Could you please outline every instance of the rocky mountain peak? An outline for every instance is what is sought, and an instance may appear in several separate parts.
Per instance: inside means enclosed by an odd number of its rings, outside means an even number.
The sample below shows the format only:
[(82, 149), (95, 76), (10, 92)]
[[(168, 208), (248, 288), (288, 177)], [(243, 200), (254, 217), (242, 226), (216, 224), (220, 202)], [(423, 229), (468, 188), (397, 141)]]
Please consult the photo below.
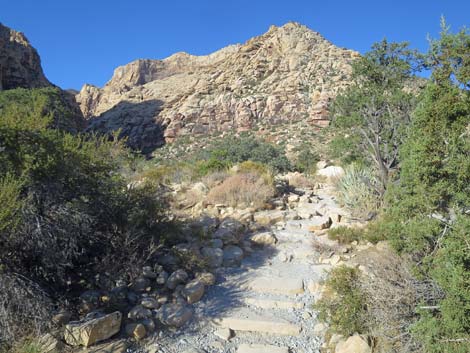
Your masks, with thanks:
[(34, 88), (50, 86), (51, 84), (46, 78), (42, 70), (41, 65), (40, 58), (36, 50), (33, 48), (24, 34), (9, 28), (0, 23), (0, 90), (16, 88)]
[(117, 68), (111, 80), (101, 89), (87, 85), (76, 97), (85, 116), (90, 119), (90, 129), (105, 132), (120, 129), (127, 135), (132, 146), (147, 151), (161, 144), (185, 135), (202, 135), (228, 131), (246, 131), (257, 125), (279, 124), (302, 120), (310, 121), (312, 125), (327, 125), (328, 102), (335, 96), (337, 91), (348, 84), (351, 71), (350, 62), (360, 55), (353, 51), (337, 47), (317, 33), (298, 23), (291, 22), (279, 27), (271, 26), (267, 32), (244, 43), (229, 46), (208, 55), (197, 56), (181, 52), (162, 60), (141, 59)]

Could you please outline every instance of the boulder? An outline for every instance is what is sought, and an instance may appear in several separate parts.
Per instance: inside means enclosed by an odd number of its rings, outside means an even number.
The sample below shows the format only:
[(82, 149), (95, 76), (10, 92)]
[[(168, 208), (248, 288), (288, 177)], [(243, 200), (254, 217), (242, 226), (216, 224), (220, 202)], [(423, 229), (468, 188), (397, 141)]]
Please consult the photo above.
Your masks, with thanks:
[(240, 266), (241, 262), (243, 259), (243, 251), (240, 247), (232, 245), (229, 245), (223, 249), (223, 265), (229, 267), (235, 267)]
[(151, 290), (151, 282), (148, 278), (144, 277), (139, 277), (133, 281), (131, 288), (133, 290), (137, 292), (144, 292), (149, 290), (150, 288)]
[(81, 294), (79, 298), (80, 300), (80, 312), (84, 313), (88, 313), (91, 312), (99, 307), (100, 303), (101, 292), (94, 290), (88, 290)]
[(230, 340), (233, 336), (233, 331), (229, 328), (220, 328), (214, 332), (214, 335), (225, 341), (226, 341)]
[(330, 164), (326, 161), (321, 160), (323, 161), (318, 161), (316, 164), (316, 169), (319, 170), (326, 168), (326, 167)]
[(177, 285), (184, 283), (188, 280), (188, 276), (187, 272), (181, 269), (179, 269), (171, 274), (168, 279), (166, 284), (167, 288), (171, 289), (175, 289)]
[(75, 322), (71, 322), (65, 326), (64, 338), (67, 344), (74, 346), (82, 345), (86, 347), (98, 342), (109, 338), (118, 333), (120, 330), (122, 316), (122, 315), (119, 311), (91, 320)]
[(193, 314), (193, 310), (190, 306), (179, 303), (173, 304), (166, 304), (161, 307), (158, 312), (158, 316), (161, 322), (165, 325), (178, 328), (181, 327), (192, 318)]
[(324, 168), (317, 171), (317, 175), (325, 177), (329, 179), (338, 178), (339, 178), (344, 175), (344, 170), (342, 167), (338, 166), (329, 166)]
[(156, 309), (160, 306), (156, 298), (150, 297), (145, 297), (141, 300), (141, 304), (144, 308), (151, 309)]
[(340, 341), (336, 346), (335, 353), (372, 353), (372, 350), (368, 343), (366, 339), (358, 335), (348, 337), (345, 341)]
[(146, 329), (144, 325), (140, 323), (131, 323), (126, 325), (125, 330), (125, 331), (128, 336), (133, 338), (137, 340), (141, 340), (141, 339), (145, 338), (146, 334), (147, 334)]
[(40, 352), (43, 353), (59, 353), (63, 351), (64, 345), (64, 344), (51, 334), (45, 334), (38, 339), (37, 344), (40, 348)]
[(221, 239), (215, 238), (216, 239), (212, 239), (207, 242), (207, 246), (209, 247), (216, 248), (223, 248), (224, 243), (223, 242)]
[(191, 281), (187, 284), (186, 285), (181, 292), (182, 295), (190, 305), (200, 300), (204, 294), (205, 289), (204, 285), (200, 280), (196, 279)]
[(88, 349), (87, 349), (85, 353), (126, 353), (128, 348), (128, 343), (124, 340), (117, 340), (119, 341), (114, 341), (106, 343), (101, 344)]
[(332, 226), (332, 221), (330, 217), (314, 217), (309, 221), (308, 228), (309, 231), (312, 232), (318, 231), (330, 228), (331, 224)]
[(71, 320), (72, 316), (72, 315), (70, 312), (66, 311), (60, 311), (59, 313), (55, 314), (52, 318), (53, 323), (59, 326), (62, 326), (66, 324)]
[(320, 336), (324, 334), (328, 328), (328, 326), (323, 323), (320, 322), (316, 324), (313, 329), (313, 333), (318, 336)]
[(223, 264), (224, 254), (223, 250), (219, 248), (205, 247), (201, 248), (201, 253), (204, 258), (207, 262), (210, 267), (215, 268), (219, 267)]
[(151, 318), (147, 318), (149, 319), (144, 319), (139, 321), (145, 328), (147, 333), (150, 333), (155, 332), (156, 328), (156, 326), (155, 321)]
[(296, 194), (290, 194), (287, 199), (288, 203), (290, 204), (294, 203), (298, 203), (300, 200), (300, 196)]
[(149, 309), (141, 305), (136, 305), (138, 306), (135, 306), (130, 310), (128, 314), (128, 318), (131, 320), (139, 320), (148, 318), (152, 317), (152, 311)]
[(156, 281), (158, 285), (165, 285), (166, 281), (167, 281), (169, 276), (167, 272), (165, 271), (161, 271), (158, 275)]
[(251, 242), (257, 245), (261, 246), (272, 245), (276, 244), (278, 240), (277, 239), (272, 232), (263, 232), (262, 233), (258, 233), (251, 236), (250, 238)]
[(157, 277), (157, 273), (155, 273), (151, 266), (144, 266), (143, 269), (142, 273), (143, 277), (150, 279), (156, 279)]
[(285, 220), (285, 212), (281, 210), (270, 210), (268, 211), (264, 211), (256, 212), (253, 217), (255, 222), (262, 225), (272, 225), (282, 221)]
[(232, 219), (228, 218), (228, 219), (223, 220), (218, 229), (214, 232), (213, 237), (216, 238), (221, 239), (225, 245), (234, 244), (238, 244), (242, 237), (242, 233), (244, 229), (244, 225), (239, 221)]
[(210, 286), (215, 284), (216, 280), (216, 278), (214, 274), (207, 272), (202, 272), (204, 273), (200, 273), (196, 274), (196, 279), (197, 279), (206, 286)]

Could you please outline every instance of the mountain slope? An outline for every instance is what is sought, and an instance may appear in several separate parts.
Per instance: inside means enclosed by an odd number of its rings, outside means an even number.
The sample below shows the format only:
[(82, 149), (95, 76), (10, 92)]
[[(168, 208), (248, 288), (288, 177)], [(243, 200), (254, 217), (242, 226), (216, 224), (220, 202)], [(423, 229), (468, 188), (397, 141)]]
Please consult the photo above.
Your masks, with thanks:
[(177, 53), (163, 60), (138, 60), (116, 69), (112, 78), (102, 89), (86, 84), (76, 97), (85, 117), (90, 119), (90, 129), (106, 133), (121, 128), (123, 134), (129, 137), (129, 143), (132, 147), (146, 151), (185, 135), (204, 135), (226, 131), (246, 131), (257, 125), (269, 125), (309, 119), (314, 124), (327, 125), (327, 104), (338, 90), (348, 84), (351, 69), (349, 63), (360, 54), (353, 51), (336, 47), (317, 33), (298, 23), (289, 23), (281, 27), (272, 26), (267, 33), (251, 39), (242, 45), (233, 45), (206, 56), (195, 56), (184, 53)]
[(30, 44), (26, 37), (21, 33), (7, 27), (0, 23), (0, 90), (4, 90), (16, 88), (37, 88), (51, 86), (51, 84), (44, 75), (41, 66), (40, 58), (37, 52)]

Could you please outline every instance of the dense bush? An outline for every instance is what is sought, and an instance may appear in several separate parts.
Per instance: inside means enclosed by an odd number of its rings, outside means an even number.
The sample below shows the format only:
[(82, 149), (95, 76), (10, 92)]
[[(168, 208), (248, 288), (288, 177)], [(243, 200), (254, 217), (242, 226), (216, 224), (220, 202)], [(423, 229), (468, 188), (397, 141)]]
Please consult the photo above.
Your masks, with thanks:
[(355, 228), (343, 226), (328, 229), (328, 238), (337, 241), (341, 244), (347, 244), (364, 239), (364, 230), (359, 228)]
[(432, 74), (419, 105), (414, 114), (407, 139), (400, 150), (401, 167), (399, 183), (387, 191), (387, 211), (384, 216), (382, 229), (398, 251), (405, 254), (410, 254), (416, 263), (421, 276), (428, 278), (440, 286), (443, 292), (443, 298), (429, 297), (422, 303), (435, 309), (418, 310), (422, 316), (414, 328), (415, 337), (424, 344), (424, 351), (432, 353), (461, 353), (470, 351), (470, 268), (468, 239), (470, 199), (470, 93), (468, 89), (470, 80), (469, 59), (470, 33), (465, 29), (452, 35), (444, 25), (440, 40), (431, 41), (431, 48), (427, 58)]
[[(3, 118), (10, 116), (19, 121), (23, 119), (27, 116), (50, 116), (49, 127), (57, 128), (63, 130), (75, 133), (83, 129), (85, 123), (80, 111), (72, 96), (58, 88), (52, 87), (47, 88), (31, 89), (24, 89), (20, 88), (11, 90), (2, 91), (0, 95), (0, 114)], [(15, 102), (15, 104), (10, 103)]]
[[(11, 92), (0, 93), (2, 105), (0, 120), (0, 250), (1, 298), (18, 298), (7, 305), (0, 305), (2, 341), (11, 340), (19, 332), (27, 331), (17, 326), (38, 327), (37, 321), (47, 322), (42, 298), (49, 298), (53, 302), (73, 295), (80, 285), (95, 286), (94, 275), (105, 270), (114, 278), (127, 276), (152, 254), (159, 242), (165, 222), (165, 202), (158, 185), (144, 183), (136, 187), (127, 187), (127, 182), (121, 173), (131, 157), (122, 142), (94, 136), (73, 135), (50, 127), (55, 125), (53, 116), (44, 108), (42, 99), (32, 99), (26, 106), (22, 90), (20, 100), (14, 100)], [(31, 297), (28, 293), (44, 292), (44, 295)], [(21, 320), (14, 316), (13, 312), (21, 314)], [(6, 282), (13, 284), (5, 287)], [(10, 101), (5, 100), (4, 93)]]
[(205, 175), (212, 171), (227, 169), (233, 165), (247, 161), (259, 162), (268, 166), (275, 172), (285, 172), (291, 169), (291, 165), (282, 148), (276, 146), (251, 137), (228, 137), (217, 141), (211, 146), (194, 156), (195, 161), (197, 161), (200, 175)]
[(366, 331), (365, 322), (365, 304), (363, 296), (360, 289), (359, 278), (361, 273), (357, 269), (344, 266), (334, 268), (330, 273), (325, 283), (326, 291), (319, 301), (315, 304), (315, 308), (319, 311), (319, 316), (320, 320), (328, 322), (334, 332), (347, 336), (357, 333), (363, 333)]
[[(377, 126), (385, 132), (392, 128), (394, 133), (401, 131), (400, 135), (387, 135), (385, 139), (377, 130), (372, 131), (379, 137), (377, 146), (371, 145), (372, 140), (364, 131), (357, 146), (370, 146), (371, 158), (378, 162), (378, 153), (389, 166), (387, 174), (382, 173), (380, 180), (386, 190), (384, 209), (378, 220), (370, 225), (365, 233), (378, 239), (387, 238), (402, 257), (411, 259), (417, 281), (401, 267), (387, 274), (379, 273), (376, 277), (362, 283), (361, 287), (367, 306), (367, 317), (386, 317), (373, 325), (367, 325), (367, 333), (380, 337), (388, 346), (388, 351), (406, 352), (419, 351), (434, 353), (461, 353), (470, 351), (470, 267), (468, 231), (469, 227), (470, 191), (470, 63), (469, 59), (470, 33), (465, 29), (453, 35), (444, 24), (440, 39), (431, 42), (430, 52), (423, 58), (432, 73), (413, 113), (409, 115), (414, 99), (405, 93), (396, 90), (397, 86), (370, 93), (369, 98), (380, 98), (379, 103), (394, 104), (398, 126), (390, 125), (391, 120)], [(366, 96), (350, 89), (346, 95), (341, 95), (333, 111), (337, 114), (335, 124), (337, 137), (359, 138), (353, 132), (372, 120), (360, 121), (366, 117), (361, 107), (369, 109)], [(356, 169), (339, 183), (340, 199), (351, 208), (368, 209), (359, 205), (371, 205), (368, 191), (375, 189), (373, 178)], [(335, 139), (334, 150), (348, 152), (346, 158), (364, 161), (370, 158), (355, 147), (355, 142)], [(389, 302), (388, 291), (396, 296), (404, 301), (388, 305), (375, 295), (382, 292)], [(397, 83), (406, 83), (407, 66), (400, 66), (405, 74)], [(336, 236), (356, 237), (341, 230)], [(376, 269), (391, 269), (377, 261)], [(400, 155), (383, 153), (391, 151), (389, 143)], [(384, 326), (380, 322), (396, 322), (396, 326)], [(394, 117), (384, 109), (386, 119)], [(403, 99), (390, 101), (395, 95)], [(410, 116), (412, 123), (403, 125)], [(371, 66), (368, 74), (376, 74)], [(400, 172), (391, 178), (391, 172)], [(398, 296), (407, 291), (410, 295)], [(360, 89), (368, 89), (367, 84)]]
[(302, 173), (309, 175), (314, 175), (316, 171), (316, 163), (321, 160), (319, 155), (309, 144), (303, 144), (294, 150), (295, 154), (295, 160), (293, 164), (293, 169)]

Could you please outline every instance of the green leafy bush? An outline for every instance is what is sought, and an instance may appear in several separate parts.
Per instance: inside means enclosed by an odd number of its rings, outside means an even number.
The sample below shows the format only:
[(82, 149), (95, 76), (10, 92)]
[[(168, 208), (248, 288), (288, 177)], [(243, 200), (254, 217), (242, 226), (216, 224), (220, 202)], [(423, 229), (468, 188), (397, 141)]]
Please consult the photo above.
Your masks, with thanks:
[[(59, 301), (79, 290), (82, 283), (94, 286), (96, 269), (106, 270), (112, 278), (132, 276), (155, 251), (167, 226), (165, 197), (158, 185), (147, 183), (130, 187), (122, 172), (132, 157), (121, 141), (92, 135), (74, 135), (56, 128), (54, 118), (49, 109), (44, 109), (44, 101), (41, 97), (32, 99), (36, 93), (21, 92), (28, 98), (24, 101), (12, 100), (0, 109), (0, 290), (0, 331), (0, 346), (29, 333), (26, 328), (41, 330), (42, 326), (37, 322), (50, 323), (48, 316), (52, 311), (48, 305)], [(0, 97), (5, 97), (2, 91)]]
[(302, 144), (296, 151), (295, 161), (293, 167), (294, 170), (310, 175), (314, 175), (316, 171), (316, 163), (320, 160), (320, 156), (316, 151), (312, 149), (310, 145)]
[(319, 301), (315, 304), (315, 308), (319, 311), (319, 319), (329, 323), (334, 332), (347, 336), (357, 333), (364, 333), (366, 329), (365, 324), (365, 306), (359, 283), (360, 272), (356, 269), (344, 266), (340, 266), (335, 268), (330, 272), (325, 284), (326, 288), (326, 292)]
[(281, 148), (266, 142), (250, 137), (227, 137), (217, 141), (210, 147), (194, 156), (194, 160), (199, 162), (199, 175), (207, 175), (209, 172), (227, 169), (234, 165), (247, 161), (251, 161), (261, 163), (267, 165), (275, 172), (285, 172), (291, 170), (291, 165), (284, 152)]
[(338, 241), (341, 244), (348, 244), (354, 241), (359, 241), (364, 238), (364, 230), (362, 229), (343, 226), (328, 229), (328, 237), (329, 239)]
[(20, 212), (25, 202), (20, 197), (22, 186), (22, 180), (17, 178), (10, 174), (7, 174), (0, 179), (0, 205), (4, 205), (0, 209), (0, 233), (9, 229), (15, 229), (20, 221)]
[(401, 169), (399, 183), (388, 190), (386, 195), (387, 211), (384, 217), (386, 234), (398, 251), (412, 256), (422, 277), (428, 278), (441, 288), (443, 296), (426, 296), (421, 306), (435, 307), (435, 310), (419, 309), (420, 318), (413, 330), (416, 339), (424, 344), (424, 351), (432, 353), (461, 353), (470, 351), (469, 291), (470, 265), (468, 239), (470, 199), (470, 140), (469, 136), (470, 94), (468, 87), (470, 80), (469, 60), (470, 34), (467, 28), (453, 35), (444, 24), (441, 38), (432, 42), (427, 58), (432, 74), (413, 117), (407, 138), (400, 150)]
[[(78, 132), (84, 128), (85, 122), (78, 107), (74, 101), (74, 97), (56, 87), (47, 87), (49, 88), (29, 89), (19, 88), (0, 92), (0, 114), (3, 119), (9, 118), (17, 123), (24, 124), (23, 120), (27, 117), (35, 117), (42, 116), (51, 118), (47, 122), (49, 127), (55, 128), (74, 133)], [(26, 123), (31, 127), (33, 122), (30, 121)], [(36, 123), (41, 124), (42, 120)]]

